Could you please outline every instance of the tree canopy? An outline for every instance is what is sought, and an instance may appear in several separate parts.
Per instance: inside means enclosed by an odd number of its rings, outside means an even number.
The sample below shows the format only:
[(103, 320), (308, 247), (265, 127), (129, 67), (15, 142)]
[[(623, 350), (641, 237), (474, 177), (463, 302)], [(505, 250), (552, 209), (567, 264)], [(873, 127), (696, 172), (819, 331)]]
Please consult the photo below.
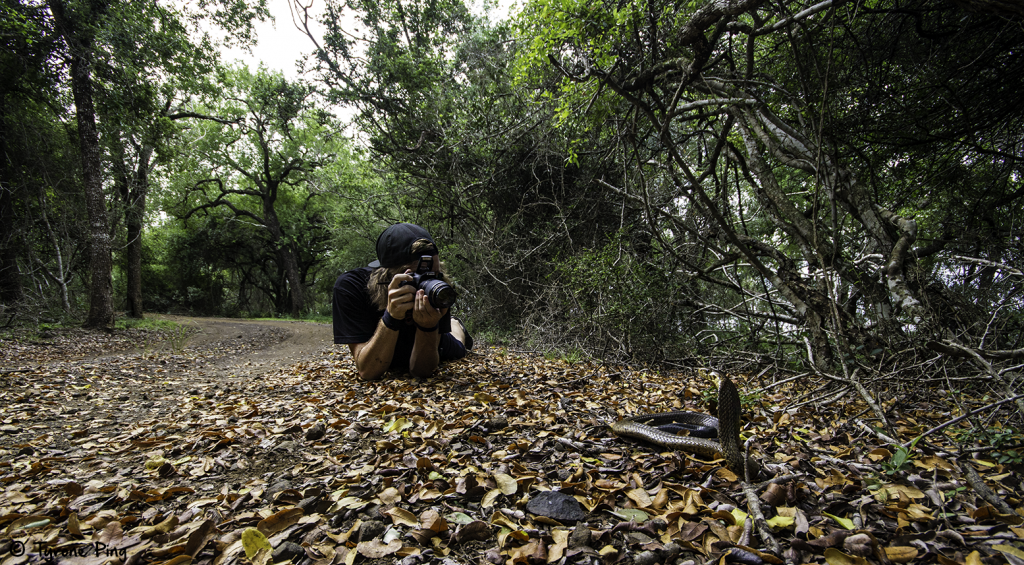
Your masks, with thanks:
[[(1022, 102), (1021, 13), (1010, 3), (924, 0), (790, 2), (530, 1), (509, 20), (492, 21), (461, 0), (328, 1), (302, 80), (218, 65), (210, 39), (190, 35), (201, 15), (146, 5), (6, 2), (4, 65), (18, 73), (4, 91), (4, 146), (19, 132), (60, 130), (68, 142), (21, 144), (4, 165), (2, 277), (5, 308), (52, 295), (57, 315), (75, 316), (102, 249), (103, 234), (117, 236), (116, 297), (133, 313), (145, 304), (222, 313), (327, 313), (331, 279), (372, 259), (375, 236), (392, 221), (413, 221), (430, 228), (464, 297), (459, 306), (476, 330), (562, 354), (701, 365), (714, 361), (750, 367), (776, 362), (845, 374), (944, 350), (991, 359), (1016, 359), (1022, 347), (1020, 250)], [(70, 120), (72, 47), (90, 54), (86, 85), (96, 93), (95, 178), (72, 171), (53, 179), (57, 155), (86, 156), (88, 125)], [(207, 16), (243, 43), (265, 8), (222, 2)], [(53, 19), (63, 5), (69, 18), (85, 9), (106, 15), (80, 30)], [(294, 2), (298, 23), (310, 23), (309, 6)], [(355, 111), (350, 126), (334, 117), (340, 106)], [(190, 45), (209, 57), (182, 57)]]
[[(1008, 93), (1021, 87), (1019, 25), (999, 14), (967, 12), (956, 4), (918, 2), (836, 6), (831, 2), (772, 5), (756, 1), (706, 4), (555, 2), (531, 2), (519, 19), (522, 34), (534, 39), (520, 61), (526, 69), (553, 65), (564, 76), (555, 94), (565, 119), (594, 120), (594, 111), (576, 114), (583, 104), (612, 104), (628, 174), (598, 180), (643, 208), (645, 224), (664, 251), (681, 262), (681, 275), (704, 281), (689, 299), (725, 335), (743, 327), (755, 341), (770, 327), (779, 345), (806, 343), (810, 363), (825, 370), (860, 351), (904, 348), (908, 342), (941, 341), (991, 346), (1014, 334), (1004, 347), (1020, 344), (1017, 316), (997, 320), (972, 315), (950, 316), (956, 310), (987, 312), (1014, 303), (1013, 238), (985, 238), (951, 226), (1010, 226), (1020, 211), (1020, 100)], [(985, 286), (997, 284), (1003, 292), (962, 294), (981, 269), (990, 269)]]
[(304, 85), (290, 82), (279, 75), (260, 70), (253, 75), (244, 66), (229, 70), (223, 75), (217, 97), (198, 112), (219, 118), (200, 120), (183, 136), (189, 165), (174, 180), (174, 194), (170, 210), (185, 222), (198, 215), (210, 215), (221, 209), (229, 224), (234, 223), (254, 229), (250, 236), (261, 242), (250, 263), (259, 268), (247, 272), (245, 281), (262, 289), (273, 298), (275, 310), (298, 316), (306, 311), (305, 292), (309, 279), (326, 261), (330, 238), (326, 230), (323, 194), (310, 184), (311, 177), (344, 149), (344, 140), (335, 134), (337, 126), (329, 115), (315, 109), (312, 89)]

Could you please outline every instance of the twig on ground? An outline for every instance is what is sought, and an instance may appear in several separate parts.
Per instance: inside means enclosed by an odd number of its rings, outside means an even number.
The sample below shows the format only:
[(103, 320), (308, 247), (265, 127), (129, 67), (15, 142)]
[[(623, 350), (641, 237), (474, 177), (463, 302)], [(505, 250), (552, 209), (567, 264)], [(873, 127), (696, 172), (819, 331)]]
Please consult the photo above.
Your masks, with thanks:
[(793, 480), (802, 479), (807, 476), (803, 473), (795, 473), (780, 476), (758, 483), (752, 487), (755, 492), (759, 492), (771, 484), (782, 484)]
[[(1003, 386), (1007, 396), (1012, 396), (1014, 391), (1010, 383), (1007, 382), (1003, 374), (998, 371), (975, 350), (947, 340), (943, 345), (962, 351), (975, 360), (976, 363), (988, 374)], [(1024, 395), (1018, 395), (1013, 398), (1015, 399), (1019, 411), (1024, 414)]]
[(869, 465), (841, 459), (818, 453), (816, 453), (814, 457), (824, 462), (843, 466), (863, 472), (869, 472), (877, 468), (873, 465)]
[[(938, 432), (965, 419), (985, 411), (1013, 401), (1017, 401), (1024, 398), (1024, 394), (1021, 394), (992, 403), (950, 420), (923, 433), (918, 437), (923, 438)], [(914, 440), (901, 444), (908, 449)]]
[(893, 438), (880, 431), (876, 430), (860, 419), (857, 419), (853, 421), (865, 431), (877, 437), (888, 444), (899, 445), (899, 442)]
[(960, 468), (964, 471), (965, 477), (976, 493), (1002, 513), (1009, 515), (1016, 515), (1013, 509), (1001, 498), (986, 485), (983, 480), (971, 464), (969, 459), (963, 459), (959, 461)]
[(779, 381), (771, 383), (753, 391), (749, 394), (754, 395), (770, 390), (784, 384), (807, 376), (814, 374), (812, 373), (801, 373), (801, 374)]
[[(964, 448), (959, 450), (960, 454), (987, 453), (991, 452), (994, 448), (993, 446), (980, 446), (980, 447)], [(1018, 443), (1017, 444), (1003, 445), (998, 447), (999, 450), (1015, 450), (1024, 448), (1024, 444)]]
[(853, 372), (847, 382), (855, 388), (868, 406), (870, 406), (876, 417), (882, 424), (883, 428), (891, 431), (891, 425), (888, 420), (883, 409), (875, 402), (875, 400), (857, 376), (860, 369), (858, 366)]
[(762, 542), (771, 553), (776, 556), (782, 555), (781, 548), (765, 518), (761, 510), (759, 500), (754, 486), (747, 482), (743, 482), (743, 491), (746, 498), (748, 510), (750, 515), (753, 519), (754, 523)]
[(558, 437), (554, 440), (560, 444), (579, 452), (587, 453), (591, 451), (587, 446), (564, 437)]

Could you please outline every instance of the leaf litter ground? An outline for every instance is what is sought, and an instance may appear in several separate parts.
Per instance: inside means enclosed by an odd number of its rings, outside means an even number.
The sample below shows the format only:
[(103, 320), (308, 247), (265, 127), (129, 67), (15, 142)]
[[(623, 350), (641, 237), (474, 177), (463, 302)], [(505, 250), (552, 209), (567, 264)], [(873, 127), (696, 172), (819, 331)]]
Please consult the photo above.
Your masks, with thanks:
[[(893, 448), (853, 423), (865, 411), (860, 402), (795, 402), (819, 384), (808, 378), (770, 386), (786, 375), (732, 375), (744, 393), (745, 429), (773, 481), (758, 485), (753, 509), (738, 478), (715, 462), (632, 443), (612, 436), (604, 424), (625, 415), (678, 409), (704, 411), (715, 386), (705, 371), (673, 372), (637, 367), (565, 362), (499, 348), (480, 348), (427, 381), (401, 376), (370, 384), (358, 382), (347, 349), (329, 345), (329, 326), (302, 323), (195, 320), (196, 333), (186, 342), (180, 333), (128, 331), (95, 333), (73, 330), (0, 342), (0, 475), (2, 479), (0, 559), (5, 563), (147, 564), (344, 563), (707, 563), (717, 560), (746, 563), (1019, 563), (1021, 486), (1017, 470), (979, 454), (959, 456), (936, 440), (917, 448), (902, 470), (893, 470)], [(887, 406), (905, 440), (950, 417), (949, 408), (917, 397), (914, 402)], [(1002, 515), (969, 488), (958, 466), (966, 457), (991, 489), (1018, 510)], [(769, 530), (750, 533), (746, 512), (757, 509)], [(548, 491), (556, 493), (563, 507), (529, 505)], [(892, 398), (908, 398), (909, 391), (892, 391)]]

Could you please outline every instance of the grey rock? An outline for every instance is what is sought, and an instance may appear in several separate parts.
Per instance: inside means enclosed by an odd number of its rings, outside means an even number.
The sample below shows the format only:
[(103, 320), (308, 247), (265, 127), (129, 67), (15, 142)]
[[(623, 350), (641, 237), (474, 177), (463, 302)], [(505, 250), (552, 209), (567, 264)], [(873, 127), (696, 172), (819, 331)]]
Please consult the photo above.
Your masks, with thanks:
[(531, 498), (526, 507), (527, 511), (536, 515), (543, 516), (562, 522), (577, 522), (584, 519), (586, 514), (581, 505), (571, 496), (557, 491), (542, 491)]
[(568, 541), (568, 546), (572, 548), (588, 547), (592, 541), (592, 533), (589, 527), (584, 524), (581, 524), (576, 526), (576, 527), (570, 535)]
[(299, 545), (290, 541), (284, 541), (272, 552), (272, 562), (277, 563), (284, 561), (292, 561), (299, 557), (306, 557), (305, 550)]
[(306, 515), (318, 513), (320, 505), (324, 501), (324, 497), (320, 496), (312, 496), (302, 499), (297, 505), (297, 507), (302, 508)]
[(682, 551), (682, 547), (678, 544), (674, 542), (670, 542), (666, 544), (665, 543), (662, 553), (665, 558), (666, 562), (670, 561), (679, 555)]
[(286, 490), (292, 489), (293, 487), (292, 483), (284, 480), (280, 480), (272, 484), (265, 492), (264, 499), (268, 500), (272, 500), (275, 495), (280, 492)]
[(359, 541), (362, 542), (368, 541), (374, 539), (383, 534), (386, 529), (386, 525), (382, 521), (376, 520), (373, 520), (362, 523), (359, 529)]
[(483, 427), (490, 433), (502, 430), (508, 426), (508, 421), (506, 418), (498, 416), (485, 422)]
[(651, 537), (641, 532), (630, 532), (626, 535), (627, 541), (631, 544), (643, 545), (651, 543), (654, 541)]
[(655, 552), (647, 550), (642, 552), (635, 557), (633, 561), (635, 565), (654, 565), (660, 562), (660, 558)]
[(304, 438), (308, 441), (315, 441), (321, 439), (325, 436), (326, 432), (325, 426), (322, 422), (318, 422), (312, 427), (307, 430)]

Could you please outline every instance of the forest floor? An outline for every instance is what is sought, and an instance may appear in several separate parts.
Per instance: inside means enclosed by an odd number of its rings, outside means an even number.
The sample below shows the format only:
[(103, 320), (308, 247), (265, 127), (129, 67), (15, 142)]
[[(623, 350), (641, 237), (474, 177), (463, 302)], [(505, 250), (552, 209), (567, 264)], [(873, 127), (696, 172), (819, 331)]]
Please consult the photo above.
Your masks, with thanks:
[[(944, 435), (923, 440), (905, 458), (858, 421), (871, 414), (857, 397), (827, 398), (812, 378), (785, 381), (782, 374), (732, 375), (744, 398), (744, 434), (755, 436), (754, 451), (772, 480), (743, 491), (744, 482), (717, 462), (680, 452), (664, 452), (612, 436), (605, 424), (624, 415), (679, 409), (705, 411), (714, 386), (706, 371), (675, 372), (642, 367), (568, 362), (501, 348), (477, 347), (466, 359), (445, 365), (430, 380), (398, 376), (375, 383), (358, 382), (347, 348), (331, 345), (330, 326), (300, 322), (175, 318), (187, 330), (91, 332), (76, 329), (0, 334), (0, 554), (1, 563), (135, 564), (236, 563), (376, 564), (711, 563), (717, 559), (745, 563), (1023, 563), (1020, 465), (994, 453), (958, 453)], [(954, 408), (913, 384), (890, 392), (885, 407), (902, 442), (958, 414)], [(964, 478), (967, 465), (1015, 511), (1002, 513), (980, 497)], [(763, 529), (744, 534), (746, 519), (752, 509), (764, 515)], [(960, 410), (982, 406), (985, 400), (960, 399)]]

